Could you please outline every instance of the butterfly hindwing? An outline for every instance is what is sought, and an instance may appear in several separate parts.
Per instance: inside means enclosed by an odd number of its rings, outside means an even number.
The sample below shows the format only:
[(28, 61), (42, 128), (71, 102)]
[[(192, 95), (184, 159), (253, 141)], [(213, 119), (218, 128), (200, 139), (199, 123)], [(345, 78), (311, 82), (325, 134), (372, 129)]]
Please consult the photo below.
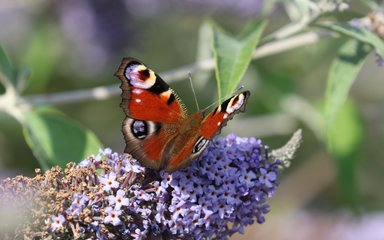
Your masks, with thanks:
[(150, 121), (146, 121), (138, 120), (128, 117), (126, 117), (123, 123), (122, 129), (124, 136), (126, 144), (124, 152), (129, 153), (141, 162), (145, 166), (155, 169), (163, 168), (164, 162), (162, 161), (165, 148), (174, 137), (176, 134), (175, 130), (173, 131), (167, 131), (166, 124), (164, 128), (158, 123)]
[(171, 145), (167, 146), (165, 158), (165, 171), (172, 172), (176, 170), (181, 169), (189, 165), (192, 160), (198, 157), (208, 144), (208, 141), (204, 141), (199, 132), (200, 127), (202, 122), (204, 118), (202, 112), (196, 112), (195, 114), (189, 115), (181, 127), (178, 133), (174, 138)]

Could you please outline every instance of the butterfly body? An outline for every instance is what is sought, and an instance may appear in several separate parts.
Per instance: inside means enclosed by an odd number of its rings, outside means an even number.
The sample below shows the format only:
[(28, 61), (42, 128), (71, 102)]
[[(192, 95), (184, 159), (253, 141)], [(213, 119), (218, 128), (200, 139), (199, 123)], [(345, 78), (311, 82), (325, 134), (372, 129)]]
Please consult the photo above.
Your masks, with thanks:
[(118, 70), (115, 75), (121, 80), (122, 98), (121, 106), (126, 115), (122, 129), (126, 143), (125, 152), (129, 153), (144, 165), (154, 169), (164, 169), (170, 172), (186, 167), (191, 161), (199, 156), (207, 146), (209, 142), (220, 130), (233, 115), (241, 111), (245, 111), (245, 105), (250, 94), (248, 91), (237, 94), (226, 100), (211, 112), (199, 111), (189, 115), (184, 105), (172, 89), (153, 71), (138, 60), (133, 58), (124, 58)]

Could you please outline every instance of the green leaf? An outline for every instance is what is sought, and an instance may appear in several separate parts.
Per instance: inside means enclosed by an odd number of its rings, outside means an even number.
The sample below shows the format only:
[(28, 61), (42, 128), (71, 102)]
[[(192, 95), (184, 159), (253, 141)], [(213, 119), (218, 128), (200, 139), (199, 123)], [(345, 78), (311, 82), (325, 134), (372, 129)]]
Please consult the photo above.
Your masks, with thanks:
[(380, 7), (379, 3), (374, 0), (366, 0), (362, 1), (359, 1), (368, 8), (371, 9), (379, 9)]
[(305, 0), (287, 0), (280, 2), (285, 5), (285, 9), (291, 21), (299, 21), (303, 19), (303, 17), (306, 17), (310, 15), (311, 7), (312, 2)]
[(334, 23), (328, 22), (330, 23), (319, 23), (316, 25), (333, 31), (334, 31), (353, 38), (362, 42), (370, 45), (374, 47), (379, 55), (384, 58), (384, 41), (382, 40), (376, 35), (367, 29), (361, 28), (356, 27), (348, 23)]
[(39, 109), (24, 113), (23, 130), (27, 143), (40, 163), (43, 169), (47, 169), (52, 166), (58, 165), (63, 167), (70, 162), (79, 162), (89, 155), (97, 153), (99, 149), (102, 145), (95, 135), (91, 131), (80, 126), (76, 123), (62, 115), (56, 112), (43, 110)]
[(356, 172), (358, 161), (360, 157), (362, 146), (364, 132), (363, 124), (354, 105), (348, 100), (340, 109), (339, 113), (336, 117), (331, 129), (329, 127), (327, 137), (329, 150), (336, 162), (338, 170), (338, 178), (341, 191), (345, 200), (351, 208), (357, 210), (358, 199), (357, 198), (358, 194), (357, 179)]
[(216, 25), (213, 25), (213, 48), (216, 65), (216, 77), (218, 85), (218, 96), (220, 100), (223, 96), (227, 96), (233, 93), (244, 74), (251, 60), (252, 53), (258, 43), (266, 24), (264, 21), (252, 21), (245, 29), (239, 40), (231, 36), (226, 33)]
[(28, 66), (31, 70), (31, 75), (28, 81), (27, 90), (30, 91), (40, 91), (45, 88), (45, 87), (50, 80), (55, 70), (58, 63), (62, 45), (59, 31), (53, 26), (49, 25), (45, 25), (35, 30), (33, 35), (28, 45), (23, 59), (23, 63)]
[(16, 79), (15, 72), (10, 61), (6, 53), (0, 44), (0, 74), (4, 76), (0, 76), (1, 77), (5, 77), (6, 79), (6, 81), (9, 81), (14, 87), (16, 84)]
[(348, 93), (352, 84), (356, 78), (367, 56), (371, 51), (371, 47), (368, 45), (357, 41), (353, 39), (346, 42), (340, 49), (336, 58), (333, 62), (330, 69), (328, 77), (327, 84), (325, 99), (325, 116), (328, 129), (333, 123), (333, 121), (340, 108), (347, 98)]
[(329, 151), (335, 160), (338, 168), (338, 176), (342, 194), (345, 200), (351, 208), (356, 209), (358, 200), (357, 199), (358, 192), (356, 178), (356, 169), (362, 142), (363, 132), (363, 125), (354, 106), (351, 102), (346, 101), (351, 86), (355, 80), (365, 60), (373, 48), (369, 45), (358, 41), (354, 39), (348, 39), (341, 47), (330, 68), (327, 84), (325, 99), (325, 111), (327, 146)]

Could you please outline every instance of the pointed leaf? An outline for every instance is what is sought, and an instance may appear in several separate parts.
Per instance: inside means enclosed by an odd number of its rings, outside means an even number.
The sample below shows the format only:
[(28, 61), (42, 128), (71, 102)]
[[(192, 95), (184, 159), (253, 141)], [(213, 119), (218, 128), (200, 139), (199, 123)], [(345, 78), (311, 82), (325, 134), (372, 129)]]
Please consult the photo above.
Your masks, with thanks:
[(345, 200), (349, 205), (352, 208), (356, 210), (357, 208), (358, 201), (357, 197), (358, 193), (356, 177), (356, 172), (358, 160), (360, 158), (361, 148), (363, 140), (363, 130), (364, 132), (363, 124), (354, 105), (348, 100), (340, 109), (339, 113), (336, 117), (334, 123), (331, 128), (328, 128), (328, 146), (329, 150), (336, 162), (338, 169), (338, 178), (341, 191)]
[(329, 72), (326, 91), (325, 110), (326, 122), (328, 127), (331, 127), (334, 119), (339, 109), (347, 98), (348, 93), (350, 88), (352, 84), (355, 80), (367, 56), (371, 50), (370, 46), (357, 41), (353, 39), (346, 42), (340, 49), (338, 54), (336, 58), (332, 64)]
[(252, 53), (258, 43), (262, 33), (266, 24), (264, 21), (254, 21), (247, 27), (245, 32), (240, 40), (237, 39), (231, 36), (226, 33), (216, 25), (213, 26), (213, 48), (216, 65), (216, 77), (218, 85), (218, 95), (220, 99), (233, 93), (244, 74), (251, 60)]
[(57, 165), (64, 167), (69, 162), (79, 162), (89, 155), (97, 152), (102, 145), (95, 135), (91, 131), (80, 126), (76, 123), (62, 115), (51, 111), (33, 110), (24, 114), (23, 131), (28, 144), (32, 150), (35, 156), (41, 164), (42, 168), (47, 169), (52, 166)]
[(348, 93), (351, 86), (355, 80), (367, 56), (372, 50), (371, 46), (358, 41), (354, 39), (350, 39), (344, 43), (340, 49), (336, 58), (333, 62), (330, 69), (327, 84), (325, 104), (325, 110), (327, 137), (327, 146), (337, 164), (339, 181), (344, 198), (351, 208), (357, 208), (357, 194), (356, 171), (358, 156), (361, 146), (363, 131), (362, 124), (354, 107), (350, 102), (346, 102)]
[(378, 54), (383, 58), (384, 58), (384, 41), (382, 40), (376, 35), (370, 31), (366, 29), (357, 27), (354, 26), (349, 23), (319, 23), (318, 26), (329, 29), (331, 30), (356, 39), (362, 42), (370, 45), (374, 47)]
[(58, 63), (59, 56), (62, 49), (60, 34), (55, 27), (50, 25), (46, 25), (35, 30), (33, 35), (25, 52), (23, 63), (28, 66), (31, 70), (31, 75), (26, 87), (30, 91), (40, 91), (45, 88), (47, 84), (51, 79), (53, 72), (57, 69), (55, 68)]
[(16, 85), (16, 81), (15, 72), (9, 59), (6, 53), (0, 44), (0, 74), (4, 76), (1, 76), (6, 78), (6, 81), (8, 81), (14, 86)]

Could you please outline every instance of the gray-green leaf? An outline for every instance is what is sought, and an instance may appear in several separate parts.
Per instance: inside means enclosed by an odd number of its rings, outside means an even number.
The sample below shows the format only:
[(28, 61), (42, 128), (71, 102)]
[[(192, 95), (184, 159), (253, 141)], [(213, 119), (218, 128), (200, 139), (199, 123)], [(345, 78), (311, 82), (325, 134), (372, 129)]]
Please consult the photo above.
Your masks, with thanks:
[(7, 78), (3, 80), (9, 81), (14, 87), (16, 85), (16, 81), (15, 72), (10, 61), (9, 60), (7, 55), (1, 45), (0, 46), (0, 74), (4, 76), (1, 77)]
[(24, 54), (23, 64), (29, 66), (31, 70), (31, 74), (30, 78), (27, 83), (26, 88), (30, 91), (40, 91), (45, 88), (48, 83), (51, 79), (56, 68), (55, 68), (60, 56), (60, 52), (62, 51), (62, 47), (60, 35), (56, 28), (50, 25), (46, 25), (39, 28), (34, 31), (34, 34), (30, 40), (26, 50)]
[(356, 27), (348, 23), (319, 23), (318, 26), (334, 31), (353, 38), (357, 40), (370, 45), (374, 47), (379, 55), (384, 58), (384, 41), (382, 40), (376, 35), (367, 29), (361, 28)]
[(89, 130), (78, 125), (78, 124), (62, 115), (51, 111), (33, 110), (24, 114), (23, 129), (24, 135), (28, 144), (44, 170), (52, 166), (57, 165), (64, 167), (69, 162), (79, 162), (89, 155), (97, 153), (99, 149), (102, 145), (95, 135)]
[(372, 48), (370, 45), (360, 42), (354, 39), (350, 39), (341, 47), (336, 58), (333, 62), (330, 69), (327, 84), (325, 104), (325, 111), (327, 138), (327, 145), (329, 150), (336, 162), (338, 170), (339, 183), (345, 199), (353, 209), (357, 206), (356, 166), (358, 158), (358, 153), (361, 147), (363, 133), (362, 124), (354, 107), (349, 101), (346, 105), (347, 96), (351, 86), (355, 80), (368, 54), (371, 52)]
[(216, 77), (218, 85), (218, 96), (220, 100), (224, 96), (231, 95), (236, 88), (244, 74), (251, 60), (252, 53), (258, 43), (266, 24), (264, 21), (254, 21), (249, 24), (239, 40), (231, 36), (215, 25), (213, 27), (213, 48), (216, 65)]
[(371, 47), (368, 45), (357, 41), (353, 39), (350, 39), (341, 47), (336, 58), (333, 62), (330, 69), (328, 77), (325, 99), (325, 116), (328, 129), (332, 124), (335, 117), (340, 108), (347, 98), (348, 93), (352, 84), (355, 80), (367, 56), (371, 51)]
[(351, 101), (346, 101), (341, 107), (339, 113), (336, 117), (334, 123), (330, 129), (329, 127), (327, 136), (328, 140), (328, 148), (335, 161), (338, 172), (338, 179), (341, 191), (345, 200), (352, 209), (356, 209), (358, 202), (358, 189), (356, 172), (358, 161), (360, 158), (364, 133), (363, 124), (356, 108)]

